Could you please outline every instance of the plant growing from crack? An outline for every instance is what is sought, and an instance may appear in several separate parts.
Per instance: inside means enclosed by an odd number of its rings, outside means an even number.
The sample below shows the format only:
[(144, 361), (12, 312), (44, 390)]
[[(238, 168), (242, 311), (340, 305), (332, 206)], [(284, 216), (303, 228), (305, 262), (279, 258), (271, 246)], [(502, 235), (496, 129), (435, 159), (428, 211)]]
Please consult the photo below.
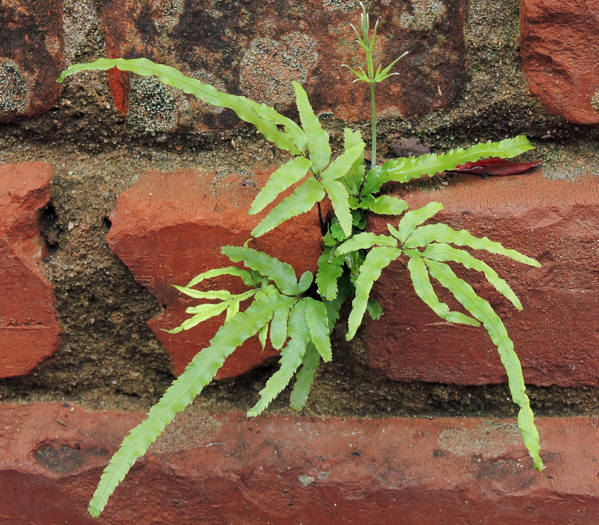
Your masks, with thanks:
[[(421, 208), (409, 211), (407, 202), (380, 192), (384, 183), (405, 181), (446, 171), (468, 162), (490, 157), (509, 158), (534, 148), (524, 136), (442, 153), (389, 160), (379, 167), (376, 163), (376, 130), (375, 85), (392, 75), (391, 69), (403, 55), (386, 67), (374, 69), (372, 55), (377, 29), (370, 33), (369, 18), (362, 5), (361, 32), (354, 28), (366, 56), (366, 71), (351, 69), (359, 80), (369, 83), (372, 112), (372, 166), (366, 170), (364, 155), (365, 145), (359, 132), (345, 128), (343, 153), (333, 158), (328, 134), (322, 127), (301, 85), (293, 82), (301, 126), (266, 105), (219, 91), (210, 85), (188, 77), (173, 68), (143, 59), (100, 59), (91, 63), (73, 65), (61, 74), (59, 82), (78, 71), (118, 69), (159, 80), (215, 106), (231, 108), (239, 118), (253, 125), (266, 139), (290, 154), (291, 159), (276, 170), (256, 197), (248, 213), (257, 214), (277, 200), (282, 192), (294, 187), (290, 195), (280, 201), (250, 233), (256, 239), (290, 219), (318, 207), (328, 197), (336, 215), (326, 225), (316, 278), (308, 271), (298, 278), (291, 266), (251, 247), (224, 246), (222, 252), (235, 266), (208, 270), (177, 290), (204, 303), (186, 309), (190, 317), (171, 333), (191, 329), (212, 317), (225, 314), (224, 322), (206, 348), (202, 349), (149, 412), (146, 419), (129, 433), (105, 470), (89, 506), (90, 515), (99, 516), (116, 487), (172, 419), (192, 401), (211, 382), (228, 357), (248, 339), (257, 335), (263, 347), (269, 337), (274, 348), (280, 351), (280, 367), (267, 382), (249, 416), (258, 416), (295, 378), (290, 407), (300, 411), (306, 402), (319, 362), (332, 360), (331, 333), (340, 316), (341, 304), (352, 297), (346, 340), (352, 340), (366, 312), (376, 321), (382, 314), (382, 307), (369, 295), (374, 283), (391, 261), (403, 260), (418, 296), (445, 322), (475, 326), (483, 325), (498, 351), (506, 371), (513, 401), (519, 406), (518, 426), (536, 469), (542, 470), (539, 437), (524, 385), (521, 367), (503, 322), (486, 300), (480, 297), (467, 282), (456, 275), (448, 263), (457, 263), (478, 271), (519, 310), (523, 307), (507, 283), (487, 264), (462, 247), (498, 254), (538, 268), (539, 262), (486, 238), (477, 238), (465, 230), (457, 231), (441, 223), (424, 224), (444, 207), (434, 201)], [(203, 291), (197, 288), (203, 281), (226, 274), (242, 279), (248, 290), (235, 295), (226, 290)], [(365, 231), (367, 213), (401, 217), (384, 236)], [(451, 311), (436, 295), (431, 278), (452, 293), (466, 312)]]

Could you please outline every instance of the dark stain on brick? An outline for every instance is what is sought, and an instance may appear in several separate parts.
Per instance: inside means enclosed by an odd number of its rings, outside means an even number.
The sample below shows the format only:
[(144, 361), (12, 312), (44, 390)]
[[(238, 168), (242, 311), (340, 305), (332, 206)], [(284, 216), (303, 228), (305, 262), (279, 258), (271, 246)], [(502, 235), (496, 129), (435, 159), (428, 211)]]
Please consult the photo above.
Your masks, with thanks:
[(72, 447), (66, 445), (44, 444), (35, 450), (34, 455), (35, 459), (43, 466), (47, 469), (58, 474), (69, 474), (75, 472), (85, 465), (87, 459), (92, 457), (99, 458), (108, 458), (110, 455), (109, 451), (97, 447), (82, 449), (80, 445), (76, 444)]

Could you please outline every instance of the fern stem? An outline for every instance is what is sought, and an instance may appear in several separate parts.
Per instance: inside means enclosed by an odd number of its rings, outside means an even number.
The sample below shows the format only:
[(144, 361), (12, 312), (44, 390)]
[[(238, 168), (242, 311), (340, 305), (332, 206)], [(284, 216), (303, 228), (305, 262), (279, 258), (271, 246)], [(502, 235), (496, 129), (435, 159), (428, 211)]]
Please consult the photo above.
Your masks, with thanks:
[(375, 94), (375, 82), (371, 81), (370, 84), (371, 111), (371, 166), (372, 168), (376, 167), (377, 145), (377, 126), (376, 117)]

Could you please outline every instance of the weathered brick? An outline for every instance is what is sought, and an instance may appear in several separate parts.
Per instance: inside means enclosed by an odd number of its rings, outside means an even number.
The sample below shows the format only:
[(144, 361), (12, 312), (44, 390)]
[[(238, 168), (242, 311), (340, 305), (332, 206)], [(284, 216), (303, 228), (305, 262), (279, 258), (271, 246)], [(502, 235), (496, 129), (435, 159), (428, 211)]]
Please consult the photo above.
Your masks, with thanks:
[[(250, 232), (264, 215), (250, 216), (247, 212), (259, 188), (264, 184), (271, 172), (258, 172), (254, 174), (202, 172), (189, 170), (173, 173), (153, 172), (146, 174), (131, 188), (119, 196), (117, 207), (111, 217), (113, 224), (108, 236), (109, 246), (131, 270), (138, 281), (149, 289), (165, 309), (164, 314), (149, 322), (150, 327), (172, 358), (175, 373), (179, 374), (198, 351), (205, 348), (224, 319), (224, 315), (209, 320), (194, 329), (176, 334), (167, 334), (163, 329), (172, 329), (188, 318), (184, 309), (199, 302), (190, 300), (173, 288), (173, 284), (185, 285), (196, 275), (210, 269), (232, 265), (230, 260), (219, 252), (224, 245), (242, 246), (250, 237)], [(316, 210), (311, 213), (303, 215), (250, 242), (250, 247), (261, 250), (292, 265), (299, 276), (308, 269), (314, 273), (321, 248), (321, 236)], [(228, 359), (218, 377), (231, 377), (247, 371), (277, 353), (269, 345), (262, 354), (259, 342), (255, 339), (247, 342)], [(246, 289), (238, 278), (219, 278), (206, 283), (213, 289), (227, 288), (238, 293)]]
[[(344, 2), (315, 0), (259, 2), (214, 3), (208, 0), (167, 2), (160, 0), (108, 0), (103, 3), (108, 56), (131, 58), (144, 57), (179, 68), (185, 73), (233, 94), (240, 94), (287, 111), (294, 107), (292, 79), (304, 84), (317, 112), (333, 112), (336, 117), (352, 120), (369, 119), (370, 111), (367, 86), (352, 84), (354, 77), (342, 64), (358, 67), (362, 64), (362, 54), (348, 23), (359, 24), (359, 6), (357, 1)], [(461, 92), (464, 79), (464, 0), (413, 0), (399, 5), (377, 0), (370, 9), (374, 18), (381, 19), (376, 56), (385, 65), (405, 51), (410, 53), (396, 68), (402, 74), (391, 78), (379, 92), (378, 106), (382, 116), (419, 115), (450, 105)], [(139, 128), (158, 131), (227, 129), (238, 122), (232, 111), (211, 108), (153, 80), (132, 78), (129, 86), (125, 74), (114, 72), (110, 77), (117, 108), (128, 111), (129, 120)]]
[(532, 93), (538, 96), (543, 105), (551, 112), (576, 123), (589, 124), (599, 123), (599, 71), (597, 63), (599, 52), (599, 4), (593, 0), (521, 0), (521, 31), (523, 70)]
[(84, 512), (103, 468), (129, 429), (143, 419), (141, 413), (91, 412), (79, 407), (55, 404), (3, 405), (0, 409), (0, 422), (3, 438), (0, 442), (0, 507), (7, 524), (57, 525), (62, 523), (128, 525), (132, 523), (289, 524), (417, 524), (446, 525), (455, 523), (594, 524), (599, 511), (594, 458), (599, 432), (592, 418), (542, 418), (538, 420), (546, 469), (541, 474), (533, 470), (514, 421), (472, 418), (402, 419), (263, 417), (249, 420), (241, 415), (209, 416), (191, 413), (180, 415), (116, 490), (99, 520), (91, 520)]
[[(532, 385), (599, 386), (599, 373), (596, 364), (599, 359), (599, 297), (596, 292), (599, 287), (598, 235), (599, 229), (599, 178), (591, 175), (578, 182), (548, 180), (539, 175), (484, 179), (473, 176), (459, 176), (441, 190), (423, 191), (413, 188), (401, 191), (413, 209), (432, 201), (441, 201), (446, 208), (434, 218), (458, 229), (465, 228), (478, 236), (487, 236), (538, 260), (543, 266), (539, 269), (519, 264), (501, 256), (486, 257), (511, 286), (522, 302), (524, 310), (520, 313), (476, 272), (467, 273), (475, 289), (488, 299), (503, 319), (522, 362), (525, 380)], [(485, 384), (505, 382), (505, 374), (494, 346), (483, 329), (444, 323), (414, 294), (407, 269), (395, 262), (384, 272), (374, 290), (386, 312), (381, 319), (367, 324), (367, 344), (371, 367), (387, 377), (401, 381), (422, 381), (463, 384)], [(390, 218), (377, 218), (372, 221), (372, 230), (383, 233)], [(446, 292), (439, 296), (457, 310), (461, 308)]]
[(62, 2), (58, 0), (16, 0), (0, 3), (0, 91), (0, 123), (9, 122), (21, 117), (32, 117), (50, 109), (59, 96), (59, 86), (56, 79), (64, 67), (64, 41), (62, 19)]
[(60, 328), (58, 324), (54, 293), (50, 284), (43, 275), (39, 263), (46, 247), (38, 229), (40, 210), (49, 202), (49, 187), (51, 167), (42, 163), (24, 163), (24, 164), (0, 166), (0, 209), (3, 219), (0, 225), (0, 341), (0, 378), (27, 374), (42, 360), (54, 354), (59, 346)]

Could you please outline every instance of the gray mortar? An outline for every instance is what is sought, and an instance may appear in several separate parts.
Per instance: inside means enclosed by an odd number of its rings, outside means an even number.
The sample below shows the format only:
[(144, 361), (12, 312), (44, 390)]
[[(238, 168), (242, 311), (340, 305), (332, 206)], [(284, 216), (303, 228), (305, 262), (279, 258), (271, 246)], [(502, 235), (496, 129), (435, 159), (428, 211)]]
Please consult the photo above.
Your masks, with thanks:
[(128, 122), (136, 129), (143, 132), (160, 132), (171, 131), (177, 126), (178, 106), (174, 88), (165, 85), (153, 78), (133, 76), (130, 81), (130, 85), (128, 117)]
[(26, 81), (24, 80), (19, 67), (15, 62), (9, 59), (0, 59), (0, 117), (4, 114), (18, 114), (26, 112), (30, 101), (30, 96)]

